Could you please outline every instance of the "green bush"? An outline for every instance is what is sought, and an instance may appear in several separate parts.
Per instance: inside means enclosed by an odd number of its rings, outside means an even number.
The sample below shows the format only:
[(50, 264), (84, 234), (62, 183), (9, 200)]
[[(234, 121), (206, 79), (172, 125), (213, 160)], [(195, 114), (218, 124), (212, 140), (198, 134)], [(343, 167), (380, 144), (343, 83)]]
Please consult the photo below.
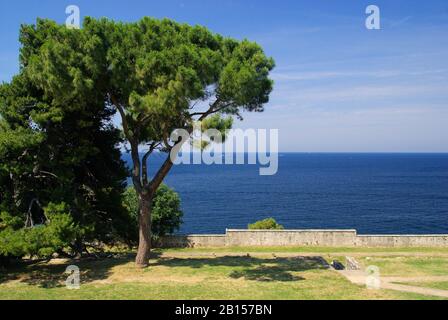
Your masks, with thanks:
[(50, 203), (44, 210), (47, 220), (45, 224), (36, 226), (29, 228), (25, 228), (23, 222), (20, 218), (12, 216), (3, 211), (0, 216), (0, 256), (7, 257), (22, 257), (27, 255), (33, 257), (49, 257), (54, 253), (65, 249), (71, 246), (80, 232), (79, 227), (74, 223), (72, 218), (68, 211), (66, 204), (62, 203), (58, 204)]
[[(156, 192), (153, 202), (151, 215), (152, 217), (152, 235), (154, 239), (168, 234), (172, 234), (179, 229), (182, 223), (183, 213), (181, 209), (181, 204), (179, 195), (174, 190), (163, 184), (162, 184)], [(128, 210), (129, 214), (132, 218), (133, 227), (135, 230), (134, 234), (137, 235), (138, 223), (138, 197), (133, 187), (128, 187), (125, 192), (123, 199), (124, 203), (124, 207)]]
[(248, 229), (253, 230), (281, 230), (285, 228), (282, 225), (278, 224), (274, 218), (268, 218), (263, 220), (262, 220), (248, 225)]

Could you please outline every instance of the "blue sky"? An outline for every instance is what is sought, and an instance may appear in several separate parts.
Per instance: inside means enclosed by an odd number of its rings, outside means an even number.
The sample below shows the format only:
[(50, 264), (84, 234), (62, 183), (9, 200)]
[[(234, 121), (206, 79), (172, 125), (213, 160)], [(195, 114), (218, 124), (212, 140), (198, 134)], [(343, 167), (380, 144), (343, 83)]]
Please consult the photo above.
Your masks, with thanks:
[[(280, 133), (280, 150), (306, 152), (448, 152), (448, 2), (443, 0), (433, 1), (322, 0), (308, 1), (288, 0), (266, 1), (244, 0), (238, 1), (194, 0), (136, 1), (74, 0), (68, 1), (54, 0), (28, 1), (16, 0), (11, 2), (1, 1), (0, 8), (0, 81), (9, 81), (18, 68), (18, 31), (21, 23), (33, 23), (37, 17), (50, 18), (62, 23), (66, 20), (65, 7), (72, 4), (79, 5), (82, 16), (107, 17), (124, 21), (135, 21), (145, 15), (160, 18), (167, 17), (182, 22), (205, 25), (215, 32), (241, 39), (246, 38), (256, 41), (264, 47), (267, 54), (275, 58), (277, 66), (272, 76), (275, 80), (275, 89), (264, 114), (244, 114), (246, 120), (236, 125), (242, 128), (278, 128)], [(365, 25), (365, 8), (372, 3), (381, 9), (381, 30), (366, 30)]]

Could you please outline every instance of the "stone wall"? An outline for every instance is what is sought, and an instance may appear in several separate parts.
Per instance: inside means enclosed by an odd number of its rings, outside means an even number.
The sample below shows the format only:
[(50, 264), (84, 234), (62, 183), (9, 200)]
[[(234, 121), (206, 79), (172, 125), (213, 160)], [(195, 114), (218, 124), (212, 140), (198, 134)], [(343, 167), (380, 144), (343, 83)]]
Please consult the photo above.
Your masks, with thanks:
[(154, 244), (158, 247), (169, 248), (175, 248), (198, 247), (226, 247), (226, 235), (182, 235), (178, 236), (168, 236), (164, 237)]
[(448, 235), (358, 235), (356, 230), (239, 230), (227, 229), (225, 235), (194, 235), (172, 236), (164, 237), (154, 244), (159, 247), (171, 247), (175, 248), (190, 247), (215, 247), (238, 246), (320, 246), (345, 247), (448, 247)]
[(448, 235), (357, 235), (355, 245), (363, 247), (448, 247)]
[(356, 237), (356, 230), (227, 230), (226, 235), (227, 240), (226, 243), (229, 246), (291, 246), (349, 246), (353, 244)]

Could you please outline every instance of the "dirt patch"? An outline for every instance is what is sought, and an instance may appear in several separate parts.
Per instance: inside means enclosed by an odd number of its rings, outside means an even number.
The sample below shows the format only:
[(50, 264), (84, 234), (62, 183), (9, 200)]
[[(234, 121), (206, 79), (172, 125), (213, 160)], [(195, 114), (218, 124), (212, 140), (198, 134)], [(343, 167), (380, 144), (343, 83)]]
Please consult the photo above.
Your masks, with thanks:
[[(380, 277), (380, 289), (387, 289), (420, 294), (439, 297), (448, 298), (448, 290), (444, 290), (421, 287), (399, 284), (394, 282), (407, 282), (405, 283), (414, 282), (437, 281), (446, 281), (448, 278), (448, 276), (419, 276), (417, 277)], [(341, 271), (336, 271), (344, 276), (351, 282), (358, 285), (366, 285), (366, 281), (367, 275), (362, 271), (358, 271), (345, 270)]]

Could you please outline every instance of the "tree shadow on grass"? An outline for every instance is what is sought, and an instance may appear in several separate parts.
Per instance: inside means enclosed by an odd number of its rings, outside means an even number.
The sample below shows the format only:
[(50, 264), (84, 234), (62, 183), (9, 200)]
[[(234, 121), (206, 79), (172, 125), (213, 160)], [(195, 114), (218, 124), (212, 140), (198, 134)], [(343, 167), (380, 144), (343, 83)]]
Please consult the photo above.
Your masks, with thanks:
[[(264, 258), (245, 256), (228, 256), (204, 258), (163, 258), (160, 251), (153, 251), (149, 271), (152, 266), (181, 267), (197, 269), (208, 267), (230, 267), (230, 271), (226, 268), (223, 272), (233, 279), (241, 279), (264, 282), (273, 281), (280, 281), (284, 282), (305, 280), (296, 273), (303, 271), (325, 269), (329, 267), (326, 261), (321, 257), (292, 257), (284, 258), (280, 257)], [(11, 281), (15, 281), (43, 288), (53, 288), (64, 287), (69, 274), (65, 273), (67, 266), (74, 265), (80, 268), (81, 285), (95, 281), (107, 279), (112, 273), (112, 268), (134, 262), (135, 253), (125, 253), (108, 257), (76, 259), (56, 262), (40, 261), (21, 261), (0, 272), (0, 284)]]
[(327, 263), (321, 257), (297, 257), (293, 258), (276, 258), (273, 262), (269, 262), (267, 266), (263, 264), (252, 269), (245, 269), (241, 271), (233, 271), (229, 276), (235, 279), (243, 278), (246, 280), (252, 280), (265, 282), (274, 281), (295, 281), (304, 280), (304, 278), (293, 274), (292, 272), (301, 272), (316, 269), (327, 269), (328, 267)]
[(237, 268), (239, 270), (234, 270), (229, 273), (229, 277), (235, 279), (243, 278), (246, 280), (265, 282), (274, 281), (295, 281), (304, 280), (304, 278), (299, 276), (294, 273), (310, 270), (329, 269), (328, 263), (321, 257), (308, 257), (268, 258), (261, 258), (245, 256), (222, 256), (224, 257), (206, 258), (161, 258), (151, 265), (156, 265), (170, 267), (187, 267), (191, 268), (216, 267), (224, 266)]
[[(125, 264), (133, 261), (136, 255), (132, 253), (126, 253), (124, 254), (116, 254), (110, 257), (101, 257), (95, 258), (91, 257), (78, 259), (64, 259), (57, 263), (53, 259), (51, 263), (46, 260), (25, 260), (16, 262), (0, 273), (0, 284), (11, 281), (15, 281), (44, 288), (56, 288), (65, 286), (65, 281), (70, 274), (65, 273), (67, 267), (71, 265), (79, 267), (80, 273), (81, 284), (88, 283), (94, 281), (106, 279), (110, 276), (112, 268), (116, 266)], [(153, 257), (157, 259), (159, 255), (155, 253)]]

